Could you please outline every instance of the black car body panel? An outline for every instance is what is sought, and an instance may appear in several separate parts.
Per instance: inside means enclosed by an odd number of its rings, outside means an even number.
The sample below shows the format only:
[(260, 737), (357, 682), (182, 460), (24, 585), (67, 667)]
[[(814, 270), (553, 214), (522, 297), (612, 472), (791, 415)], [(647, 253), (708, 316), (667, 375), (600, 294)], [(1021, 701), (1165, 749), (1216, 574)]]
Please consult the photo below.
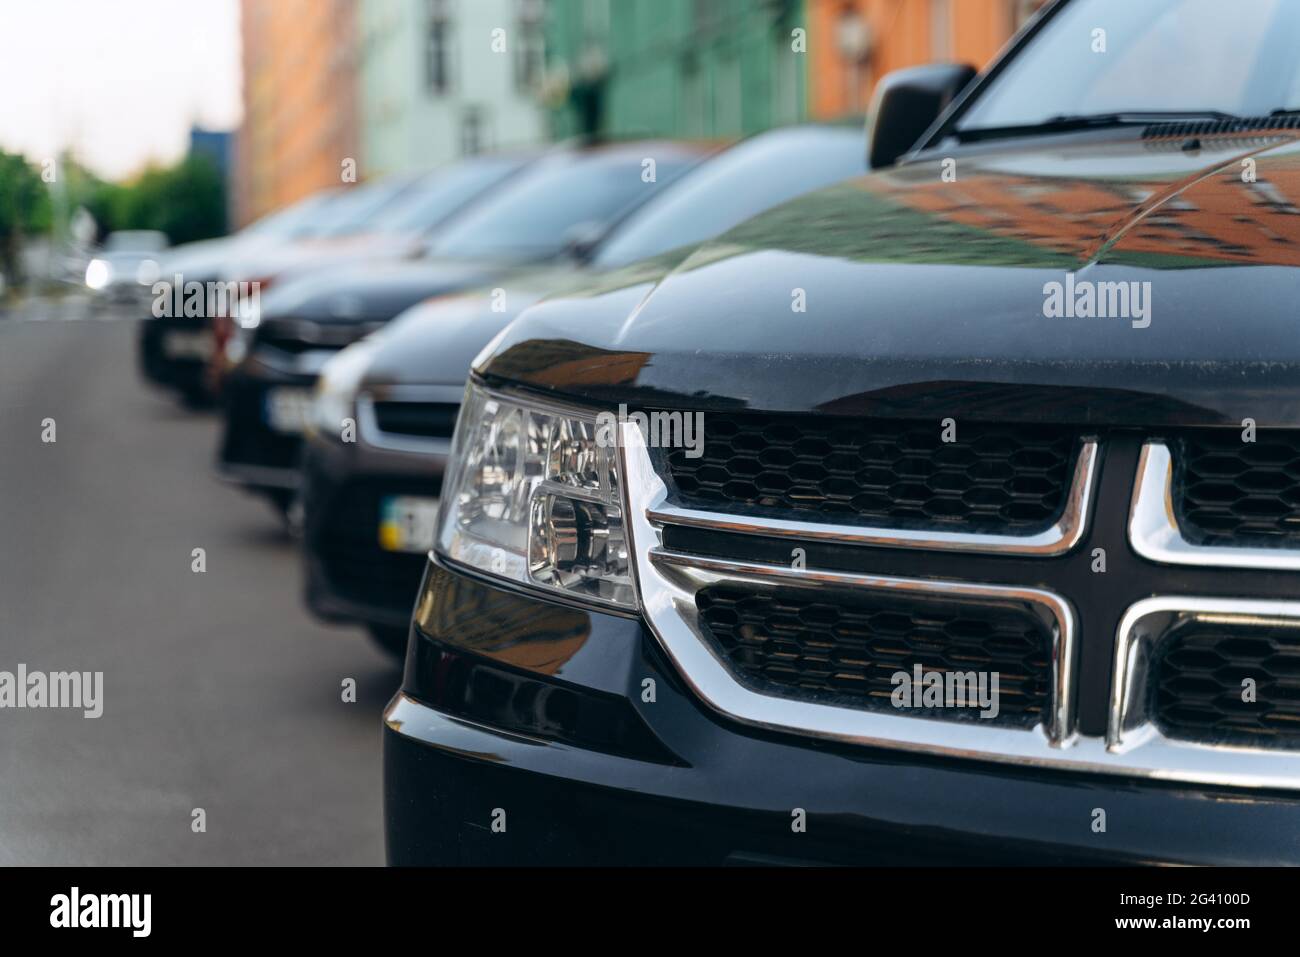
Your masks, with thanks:
[[(433, 562), (423, 592), (439, 598), (416, 609), (402, 693), (389, 706), (384, 736), (386, 848), (391, 864), (766, 864), (837, 863), (927, 866), (946, 864), (1285, 864), (1300, 859), (1296, 796), (1255, 794), (929, 759), (883, 749), (839, 747), (737, 725), (703, 709), (640, 621), (522, 597)], [(1091, 826), (1098, 806), (1107, 810), (1108, 830), (1099, 833)], [(791, 830), (794, 809), (806, 812), (807, 832)], [(655, 703), (642, 701), (646, 678), (658, 684)], [(497, 808), (505, 812), (506, 831), (492, 831)]]
[[(706, 459), (720, 472), (704, 505), (669, 453), (649, 460), (667, 487), (651, 546), (724, 576), (740, 568), (794, 583), (769, 589), (786, 617), (740, 618), (730, 646), (715, 637), (709, 647), (751, 710), (711, 697), (659, 626), (707, 616), (703, 600), (660, 589), (631, 618), (599, 612), (470, 570), (435, 552), (416, 609), (403, 688), (386, 713), (386, 786), (390, 861), (405, 863), (498, 861), (717, 863), (738, 860), (908, 862), (909, 848), (928, 862), (1295, 863), (1300, 847), (1260, 836), (1297, 830), (1295, 783), (1275, 788), (1267, 775), (1295, 764), (1291, 744), (1258, 725), (1243, 752), (1231, 722), (1255, 719), (1232, 691), (1242, 674), (1270, 683), (1270, 709), (1286, 698), (1263, 659), (1231, 658), (1300, 591), (1293, 555), (1300, 417), (1300, 341), (1295, 334), (1300, 283), (1300, 143), (1288, 117), (1259, 130), (1165, 127), (1003, 139), (959, 150), (957, 181), (944, 182), (942, 158), (929, 155), (796, 200), (746, 223), (663, 269), (644, 268), (529, 308), (475, 364), (482, 383), (518, 396), (588, 408), (702, 411)], [(1069, 739), (1028, 759), (959, 757), (905, 744), (879, 749), (824, 731), (803, 733), (764, 714), (751, 694), (825, 701), (789, 682), (776, 689), (741, 669), (748, 654), (773, 673), (837, 668), (818, 625), (849, 607), (826, 582), (845, 579), (904, 582), (921, 593), (956, 583), (1027, 588), (1064, 598), (1075, 621)], [(886, 425), (924, 438), (892, 478), (902, 490), (923, 486), (946, 419), (961, 428), (1047, 429), (1096, 450), (1079, 537), (1045, 554), (839, 539), (821, 523), (850, 523), (863, 472), (839, 475), (839, 489), (800, 485), (794, 503), (778, 494), (795, 469), (821, 474), (844, 450), (824, 437), (839, 422), (836, 441)], [(1243, 566), (1238, 521), (1214, 556), (1197, 555), (1205, 534), (1181, 557), (1134, 544), (1133, 516), (1152, 445), (1174, 449), (1167, 519), (1181, 523), (1191, 496), (1205, 513), (1267, 515), (1272, 535)], [(1255, 616), (1208, 624), (1243, 643), (1173, 662), (1171, 629), (1126, 652), (1142, 602), (1256, 609)], [(1117, 318), (1049, 318), (1050, 284), (1148, 282), (1150, 312)], [(1118, 767), (1156, 738), (1124, 739), (1129, 708), (1161, 708), (1158, 727), (1174, 736), (1156, 768)], [(491, 834), (489, 793), (517, 801), (508, 839)], [(793, 810), (821, 820), (818, 840), (790, 839)], [(1154, 661), (1172, 677), (1158, 687), (1142, 683)], [(795, 651), (778, 639), (783, 629), (807, 636)], [(865, 667), (846, 649), (845, 682)], [(657, 704), (642, 698), (645, 678), (659, 686)], [(1111, 826), (1093, 828), (1100, 807)]]
[[(1263, 145), (1230, 137), (1190, 152), (1140, 138), (1068, 146), (1039, 141), (1002, 145), (1000, 152), (963, 158), (959, 182), (942, 183), (939, 160), (919, 162), (830, 188), (756, 218), (704, 247), (670, 273), (597, 295), (549, 300), (523, 316), (480, 370), (483, 374), (595, 401), (925, 417), (958, 409), (973, 417), (1104, 425), (1225, 425), (1252, 418), (1262, 425), (1300, 425), (1300, 338), (1295, 335), (1300, 256), (1300, 142), (1283, 130)], [(1124, 320), (1044, 318), (1044, 284), (1067, 279), (1096, 282), (1152, 282), (1153, 317), (1145, 329)], [(554, 356), (560, 346), (588, 371), (581, 381), (558, 381)], [(1266, 198), (1241, 178), (1241, 159), (1250, 156), (1270, 188)], [(790, 309), (794, 289), (808, 290), (807, 312)], [(709, 303), (710, 322), (698, 321), (702, 302)]]

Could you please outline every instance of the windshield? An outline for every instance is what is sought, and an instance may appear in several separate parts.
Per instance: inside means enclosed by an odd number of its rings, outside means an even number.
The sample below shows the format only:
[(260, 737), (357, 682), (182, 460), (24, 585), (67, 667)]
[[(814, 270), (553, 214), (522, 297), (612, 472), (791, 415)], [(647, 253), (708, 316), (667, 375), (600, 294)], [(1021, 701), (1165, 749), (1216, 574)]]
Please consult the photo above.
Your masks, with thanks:
[[(550, 258), (562, 252), (579, 225), (599, 231), (617, 220), (623, 213), (648, 198), (679, 174), (694, 157), (675, 149), (669, 153), (661, 144), (647, 144), (645, 154), (627, 149), (563, 152), (542, 158), (441, 232), (430, 248), (431, 255), (461, 258), (478, 258), (523, 261)], [(643, 180), (643, 159), (655, 158), (655, 181)]]
[(1260, 116), (1300, 106), (1300, 3), (1295, 0), (1073, 0), (1047, 22), (1040, 33), (1009, 63), (957, 124), (959, 131), (1040, 125), (1052, 119), (1131, 112), (1203, 113), (1211, 111), (1239, 116)]
[(391, 203), (404, 196), (416, 181), (416, 177), (409, 175), (394, 175), (375, 182), (350, 188), (326, 208), (321, 216), (312, 224), (311, 235), (318, 237), (336, 237), (364, 231), (370, 231), (372, 218)]
[(290, 238), (310, 232), (309, 218), (332, 202), (337, 195), (337, 190), (328, 190), (316, 193), (286, 208), (269, 214), (259, 219), (241, 231), (242, 235), (270, 238)]
[(490, 157), (463, 162), (424, 177), (399, 203), (394, 203), (379, 212), (371, 223), (375, 231), (398, 233), (427, 230), (436, 226), (454, 212), (474, 199), (485, 190), (497, 184), (522, 165), (523, 159), (516, 157)]
[(732, 148), (687, 173), (676, 185), (621, 224), (600, 248), (592, 263), (601, 269), (619, 266), (689, 245), (695, 245), (797, 195), (866, 172), (863, 134), (858, 128), (808, 127), (762, 134)]

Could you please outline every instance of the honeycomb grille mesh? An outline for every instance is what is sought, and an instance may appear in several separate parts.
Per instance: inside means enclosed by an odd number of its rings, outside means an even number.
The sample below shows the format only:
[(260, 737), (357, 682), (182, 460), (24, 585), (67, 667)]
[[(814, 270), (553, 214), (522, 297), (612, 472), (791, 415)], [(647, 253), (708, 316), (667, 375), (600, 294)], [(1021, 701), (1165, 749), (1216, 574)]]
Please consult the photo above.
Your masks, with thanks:
[(1259, 431), (1254, 442), (1244, 442), (1238, 429), (1202, 432), (1180, 438), (1174, 446), (1176, 464), (1174, 488), (1175, 510), (1181, 531), (1193, 543), (1206, 546), (1300, 547), (1300, 431)]
[[(1210, 743), (1243, 744), (1294, 748), (1300, 746), (1300, 627), (1218, 624), (1193, 621), (1175, 627), (1159, 648), (1154, 666), (1154, 719), (1167, 736)], [(1247, 680), (1254, 681), (1253, 701), (1246, 699)]]
[(674, 448), (665, 454), (670, 477), (683, 504), (696, 507), (728, 506), (782, 509), (819, 513), (827, 520), (892, 527), (942, 528), (960, 531), (1023, 531), (1049, 527), (1065, 510), (1078, 438), (1069, 431), (1051, 427), (962, 424), (954, 442), (943, 442), (940, 424), (743, 413), (707, 413), (703, 425), (703, 455), (691, 459), (686, 448)]
[[(902, 670), (911, 675), (918, 664), (927, 672), (999, 672), (999, 714), (988, 723), (1033, 726), (1049, 708), (1052, 636), (1048, 628), (1030, 612), (1011, 606), (896, 597), (861, 591), (758, 590), (745, 586), (718, 583), (699, 590), (695, 601), (706, 632), (734, 673), (757, 687), (811, 700), (894, 712), (892, 675)], [(897, 712), (955, 720), (978, 719), (978, 709), (901, 709)]]

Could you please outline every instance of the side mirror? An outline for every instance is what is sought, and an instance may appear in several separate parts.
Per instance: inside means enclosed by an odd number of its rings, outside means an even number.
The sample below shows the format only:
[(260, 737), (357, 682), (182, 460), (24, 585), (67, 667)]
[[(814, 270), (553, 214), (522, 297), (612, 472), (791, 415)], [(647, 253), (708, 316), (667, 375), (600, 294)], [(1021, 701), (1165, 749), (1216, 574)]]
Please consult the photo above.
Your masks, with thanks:
[(968, 64), (930, 64), (892, 71), (879, 81), (872, 108), (868, 136), (868, 166), (873, 169), (892, 165), (903, 155), (912, 149), (922, 136), (977, 75), (977, 71)]
[(606, 227), (598, 221), (584, 221), (574, 225), (566, 231), (563, 237), (565, 252), (576, 261), (580, 263), (586, 263), (594, 253), (597, 246), (604, 237), (607, 231)]

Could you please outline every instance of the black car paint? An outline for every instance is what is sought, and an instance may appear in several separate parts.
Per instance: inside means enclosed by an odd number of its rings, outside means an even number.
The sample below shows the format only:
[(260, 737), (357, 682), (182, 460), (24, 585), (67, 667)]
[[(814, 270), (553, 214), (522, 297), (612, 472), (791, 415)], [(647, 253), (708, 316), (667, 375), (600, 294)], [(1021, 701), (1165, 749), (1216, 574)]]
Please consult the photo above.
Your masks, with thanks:
[[(478, 370), (484, 375), (592, 401), (934, 418), (949, 415), (1093, 425), (1229, 425), (1250, 417), (1262, 426), (1300, 425), (1300, 343), (1296, 305), (1300, 290), (1300, 142), (1284, 130), (1265, 145), (1236, 146), (1230, 137), (1191, 151), (1139, 138), (1086, 137), (1068, 144), (1033, 138), (960, 157), (958, 182), (944, 185), (940, 159), (917, 162), (823, 190), (757, 218), (703, 247), (673, 271), (593, 295), (551, 299), (522, 315)], [(1079, 280), (1152, 282), (1153, 316), (1149, 329), (1121, 319), (1046, 319), (1043, 286), (1073, 272)], [(581, 382), (557, 381), (552, 367), (558, 343), (587, 370)], [(1277, 194), (1269, 205), (1242, 180), (1240, 160), (1249, 157)], [(969, 226), (971, 196), (1000, 204), (995, 228)], [(1088, 193), (1111, 201), (1074, 223), (1066, 215), (1070, 195)], [(791, 311), (794, 289), (807, 291), (807, 312)], [(1266, 229), (1277, 236), (1243, 252), (1240, 239), (1257, 240)], [(1196, 243), (1189, 252), (1178, 252), (1174, 242), (1184, 235)], [(1256, 210), (1257, 222), (1234, 222), (1241, 209)], [(710, 322), (698, 319), (707, 302)]]
[[(1300, 426), (1300, 215), (1300, 146), (1292, 129), (1249, 137), (1113, 131), (1009, 140), (955, 148), (958, 182), (942, 184), (943, 157), (927, 156), (793, 202), (740, 226), (671, 268), (541, 303), (510, 326), (476, 368), (489, 383), (606, 408), (622, 403), (705, 410), (734, 409), (941, 421), (945, 417), (1074, 425), (1103, 439), (1103, 464), (1092, 531), (1074, 552), (1055, 559), (982, 558), (898, 550), (816, 546), (809, 563), (898, 575), (1035, 582), (1070, 595), (1083, 606), (1078, 729), (1094, 736), (1104, 729), (1115, 625), (1126, 605), (1153, 592), (1276, 596), (1300, 589), (1295, 573), (1151, 566), (1129, 550), (1125, 519), (1141, 440), (1186, 426)], [(524, 594), (434, 557), (416, 610), (402, 692), (390, 706), (385, 734), (389, 858), (394, 863), (513, 861), (701, 863), (762, 859), (873, 862), (1294, 863), (1298, 800), (1290, 795), (1012, 768), (839, 747), (733, 724), (688, 693), (641, 621), (567, 607), (571, 648), (552, 643), (545, 669), (531, 665), (524, 648), (544, 640), (556, 603)], [(1048, 319), (1043, 312), (1046, 282), (1079, 279), (1152, 282), (1153, 321), (1143, 329), (1121, 319)], [(613, 740), (580, 736), (583, 715), (609, 710), (613, 701), (639, 719)], [(506, 794), (517, 810), (509, 842), (481, 838), (489, 795)], [(792, 807), (804, 807), (827, 839), (800, 844), (788, 835)], [(790, 543), (755, 538), (751, 560), (787, 561)], [(1096, 806), (1125, 822), (1099, 835), (1089, 827)], [(1103, 577), (1090, 568), (1093, 547), (1105, 547), (1112, 564)], [(1263, 194), (1242, 178), (1242, 159), (1254, 159)], [(659, 681), (659, 703), (643, 705), (640, 681)], [(796, 288), (806, 294), (807, 312), (791, 311)], [(506, 616), (481, 614), (497, 604), (518, 605)], [(647, 741), (673, 758), (647, 760)], [(696, 535), (691, 550), (708, 553), (707, 535)]]

